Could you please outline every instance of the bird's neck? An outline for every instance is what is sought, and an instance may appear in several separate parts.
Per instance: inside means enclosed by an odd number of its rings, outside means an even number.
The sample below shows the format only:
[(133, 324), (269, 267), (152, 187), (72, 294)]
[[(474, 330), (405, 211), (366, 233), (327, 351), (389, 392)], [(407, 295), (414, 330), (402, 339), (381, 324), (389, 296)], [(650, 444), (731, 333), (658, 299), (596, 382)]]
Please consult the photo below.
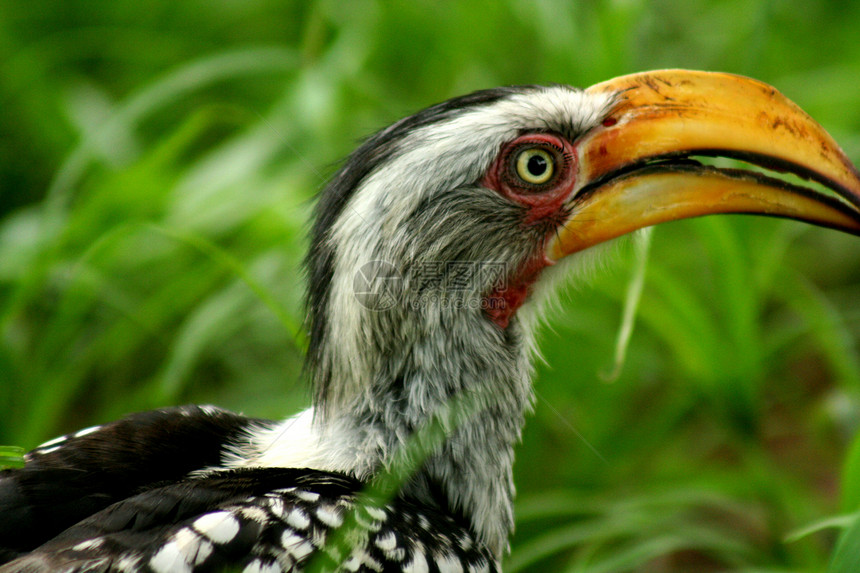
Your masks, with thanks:
[[(451, 324), (405, 324), (397, 343), (384, 350), (385, 356), (370, 357), (374, 344), (365, 345), (362, 361), (340, 352), (356, 350), (349, 344), (326, 349), (330, 360), (345, 363), (333, 369), (345, 376), (348, 363), (362, 379), (360, 388), (334, 405), (321, 405), (281, 424), (260, 441), (252, 463), (342, 471), (366, 479), (403, 461), (404, 452), (415, 452), (416, 441), (429, 446), (412, 459), (412, 469), (417, 469), (399, 491), (470, 521), (479, 540), (501, 555), (513, 526), (512, 502), (514, 493), (512, 470), (515, 444), (519, 441), (526, 410), (531, 407), (530, 346), (518, 321), (514, 321), (504, 330), (480, 313), (473, 314), (471, 325), (462, 317), (436, 317)], [(443, 440), (424, 430), (440, 421), (447, 431)], [(356, 387), (359, 381), (337, 380)], [(465, 415), (450, 415), (453, 410)]]
[[(519, 440), (526, 410), (531, 404), (530, 364), (528, 348), (516, 323), (503, 330), (482, 315), (480, 328), (436, 328), (406, 346), (398, 348), (399, 357), (386, 362), (400, 367), (380, 375), (375, 386), (355, 397), (353, 404), (334, 415), (338, 422), (330, 427), (349, 426), (349, 435), (360, 436), (356, 445), (357, 471), (370, 473), (402, 462), (404, 453), (419, 451), (418, 457), (426, 456), (422, 463), (413, 457), (406, 461), (418, 470), (400, 491), (469, 519), (479, 538), (500, 554), (504, 549), (513, 525), (512, 503), (514, 492), (512, 473), (515, 445)], [(440, 427), (446, 434), (440, 445), (437, 431)]]

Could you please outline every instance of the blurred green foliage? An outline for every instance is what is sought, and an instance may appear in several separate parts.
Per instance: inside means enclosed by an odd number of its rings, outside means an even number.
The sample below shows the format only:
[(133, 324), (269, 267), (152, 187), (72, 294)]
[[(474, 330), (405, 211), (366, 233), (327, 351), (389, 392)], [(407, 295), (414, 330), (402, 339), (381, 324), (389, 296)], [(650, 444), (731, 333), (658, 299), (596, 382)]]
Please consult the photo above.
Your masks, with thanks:
[[(563, 82), (581, 86), (647, 68), (684, 67), (744, 73), (773, 84), (826, 126), (855, 161), (860, 161), (860, 4), (847, 2), (657, 0), (416, 2), (130, 1), (11, 0), (0, 3), (0, 443), (30, 447), (54, 435), (143, 409), (185, 402), (209, 402), (257, 416), (284, 417), (309, 402), (301, 377), (301, 260), (313, 195), (357, 140), (403, 115), (460, 93), (501, 84)], [(839, 531), (854, 520), (830, 518), (860, 510), (860, 445), (852, 443), (860, 413), (860, 248), (856, 239), (788, 222), (741, 218), (712, 218), (663, 226), (655, 233), (636, 328), (620, 379), (606, 384), (632, 262), (627, 250), (594, 279), (565, 293), (541, 337), (537, 406), (517, 455), (518, 523), (507, 571), (825, 571)], [(854, 526), (839, 547), (831, 571), (850, 571), (858, 536)]]

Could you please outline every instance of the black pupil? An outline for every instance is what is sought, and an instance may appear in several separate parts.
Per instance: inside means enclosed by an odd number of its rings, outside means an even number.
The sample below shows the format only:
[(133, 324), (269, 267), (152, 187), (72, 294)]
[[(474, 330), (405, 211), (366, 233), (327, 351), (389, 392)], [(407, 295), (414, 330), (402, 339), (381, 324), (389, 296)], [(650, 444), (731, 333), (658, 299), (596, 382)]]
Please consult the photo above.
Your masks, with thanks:
[(527, 165), (527, 169), (530, 174), (536, 177), (544, 176), (548, 168), (548, 163), (545, 157), (541, 155), (532, 155), (528, 160)]

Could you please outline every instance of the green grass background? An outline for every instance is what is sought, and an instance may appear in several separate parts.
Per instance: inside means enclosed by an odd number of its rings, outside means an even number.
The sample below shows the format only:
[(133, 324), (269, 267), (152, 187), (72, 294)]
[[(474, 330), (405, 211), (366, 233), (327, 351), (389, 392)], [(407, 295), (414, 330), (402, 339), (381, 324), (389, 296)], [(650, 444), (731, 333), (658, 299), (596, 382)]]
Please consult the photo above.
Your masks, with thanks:
[[(776, 86), (829, 129), (853, 160), (860, 161), (860, 2), (658, 0), (417, 2), (226, 0), (171, 1), (8, 0), (0, 3), (0, 443), (29, 448), (52, 436), (143, 409), (190, 402), (212, 403), (257, 416), (283, 418), (308, 404), (301, 376), (301, 260), (313, 195), (360, 138), (406, 114), (459, 93), (502, 84), (558, 82), (584, 86), (624, 73), (667, 66), (749, 74)], [(860, 243), (855, 238), (783, 221), (724, 216), (664, 225), (655, 232), (632, 342), (619, 378), (607, 383), (627, 287), (635, 262), (630, 249), (586, 285), (572, 287), (540, 336), (544, 358), (536, 382), (539, 400), (517, 453), (518, 523), (506, 571), (636, 572), (727, 571), (860, 571), (860, 532), (851, 527), (860, 504), (860, 447), (853, 442), (860, 414)]]

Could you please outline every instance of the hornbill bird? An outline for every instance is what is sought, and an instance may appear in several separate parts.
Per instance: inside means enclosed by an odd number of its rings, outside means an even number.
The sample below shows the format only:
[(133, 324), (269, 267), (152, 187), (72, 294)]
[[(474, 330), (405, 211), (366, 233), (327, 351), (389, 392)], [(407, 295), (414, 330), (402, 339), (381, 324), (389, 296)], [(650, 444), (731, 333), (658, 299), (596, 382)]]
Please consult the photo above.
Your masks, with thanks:
[[(396, 123), (367, 139), (346, 161), (319, 197), (307, 261), (308, 371), (315, 390), (313, 407), (281, 422), (251, 419), (209, 406), (188, 406), (142, 413), (55, 439), (28, 453), (25, 467), (3, 471), (0, 485), (0, 571), (365, 571), (462, 572), (499, 571), (513, 523), (513, 451), (532, 401), (533, 327), (555, 278), (594, 261), (595, 246), (638, 229), (666, 221), (718, 213), (751, 213), (787, 217), (860, 235), (860, 174), (824, 129), (773, 88), (754, 80), (728, 74), (670, 70), (627, 75), (583, 90), (562, 85), (506, 87), (481, 91), (440, 103)], [(717, 168), (695, 158), (728, 157), (762, 169)], [(766, 170), (795, 173), (803, 185), (776, 178)]]

